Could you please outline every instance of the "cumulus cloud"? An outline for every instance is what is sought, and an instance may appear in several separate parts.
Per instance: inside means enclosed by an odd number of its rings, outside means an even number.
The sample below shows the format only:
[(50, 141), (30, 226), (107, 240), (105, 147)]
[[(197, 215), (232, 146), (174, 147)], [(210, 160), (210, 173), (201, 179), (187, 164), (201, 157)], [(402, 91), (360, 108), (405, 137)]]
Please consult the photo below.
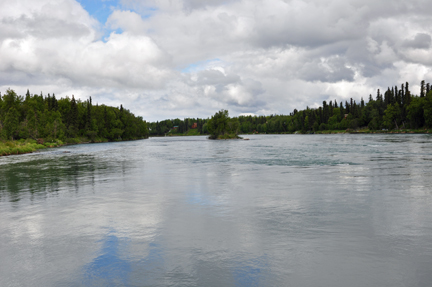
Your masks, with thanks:
[[(107, 38), (105, 42), (96, 38), (95, 23), (85, 10), (72, 1), (64, 1), (55, 6), (47, 0), (36, 12), (30, 11), (26, 14), (17, 15), (17, 17), (2, 17), (0, 24), (8, 34), (1, 35), (0, 53), (2, 60), (0, 66), (0, 73), (6, 76), (23, 75), (22, 84), (34, 84), (42, 78), (49, 80), (63, 79), (70, 82), (70, 85), (78, 87), (83, 86), (98, 88), (119, 88), (123, 87), (152, 89), (163, 87), (165, 81), (173, 72), (170, 68), (170, 57), (157, 46), (152, 39), (144, 35), (135, 35), (131, 32), (126, 31), (120, 34), (113, 32)], [(78, 6), (75, 10), (70, 7)]]
[(76, 0), (19, 0), (0, 4), (0, 89), (11, 87), (23, 94), (27, 88), (64, 95), (73, 93), (82, 98), (92, 97), (103, 103), (129, 105), (132, 111), (150, 120), (161, 120), (165, 118), (196, 116), (208, 117), (220, 108), (229, 109), (232, 116), (244, 113), (262, 114), (291, 112), (294, 108), (317, 107), (324, 100), (342, 100), (374, 94), (376, 89), (409, 81), (413, 90), (421, 80), (432, 81), (431, 66), (432, 62), (430, 26), (432, 21), (426, 9), (427, 1), (421, 0), (412, 1), (340, 0), (323, 1), (277, 0), (215, 0), (207, 1), (185, 0), (121, 0), (111, 7), (110, 14), (105, 23), (101, 23)]
[(406, 47), (408, 47), (416, 49), (429, 49), (431, 45), (431, 37), (429, 34), (423, 33), (417, 33), (415, 37), (411, 40), (406, 40), (404, 44), (405, 44)]
[(237, 0), (209, 0), (205, 1), (197, 0), (184, 0), (183, 3), (183, 8), (187, 10), (200, 9), (217, 6), (224, 5), (235, 1)]

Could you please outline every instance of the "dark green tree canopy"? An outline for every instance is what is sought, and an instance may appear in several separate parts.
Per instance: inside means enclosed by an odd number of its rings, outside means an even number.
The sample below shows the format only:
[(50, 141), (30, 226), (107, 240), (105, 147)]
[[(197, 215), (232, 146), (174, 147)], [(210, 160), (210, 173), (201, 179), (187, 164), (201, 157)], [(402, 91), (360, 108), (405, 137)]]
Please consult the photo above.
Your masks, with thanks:
[(14, 91), (9, 89), (0, 99), (0, 139), (22, 139), (31, 138), (58, 139), (63, 140), (79, 137), (86, 138), (91, 141), (102, 141), (127, 140), (143, 138), (147, 138), (149, 134), (147, 124), (141, 117), (137, 117), (121, 105), (121, 108), (102, 105), (93, 106), (91, 97), (88, 101), (75, 100), (75, 96), (58, 99), (53, 95), (48, 94), (45, 98), (42, 93), (33, 95), (27, 90), (25, 97), (19, 96)]
[(237, 138), (239, 129), (239, 123), (236, 118), (230, 119), (229, 115), (227, 110), (221, 110), (215, 113), (209, 121), (207, 125), (208, 130), (210, 134), (210, 139), (227, 138)]

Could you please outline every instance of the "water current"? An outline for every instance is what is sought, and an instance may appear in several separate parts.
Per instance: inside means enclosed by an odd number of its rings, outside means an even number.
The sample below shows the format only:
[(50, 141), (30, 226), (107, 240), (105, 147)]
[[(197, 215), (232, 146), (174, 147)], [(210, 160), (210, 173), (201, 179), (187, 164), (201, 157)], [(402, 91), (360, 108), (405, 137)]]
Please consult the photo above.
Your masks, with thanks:
[(396, 134), (344, 135), (252, 135), (249, 140), (212, 141), (202, 137), (167, 137), (127, 142), (76, 145), (44, 150), (38, 153), (0, 158), (0, 286), (333, 286), (432, 286), (432, 135)]

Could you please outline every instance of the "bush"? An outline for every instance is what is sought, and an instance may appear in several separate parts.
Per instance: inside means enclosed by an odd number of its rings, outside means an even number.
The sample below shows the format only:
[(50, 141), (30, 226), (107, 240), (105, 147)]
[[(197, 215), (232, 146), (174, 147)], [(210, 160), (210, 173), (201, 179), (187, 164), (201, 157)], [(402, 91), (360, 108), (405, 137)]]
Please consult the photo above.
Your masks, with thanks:
[(67, 138), (66, 141), (66, 143), (71, 144), (77, 144), (81, 142), (79, 138)]

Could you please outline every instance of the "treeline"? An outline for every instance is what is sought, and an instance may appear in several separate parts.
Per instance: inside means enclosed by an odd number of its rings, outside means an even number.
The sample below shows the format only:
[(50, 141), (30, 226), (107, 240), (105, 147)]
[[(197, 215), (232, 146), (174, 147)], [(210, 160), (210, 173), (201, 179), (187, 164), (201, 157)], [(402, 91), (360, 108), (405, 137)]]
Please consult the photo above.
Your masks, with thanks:
[(367, 103), (362, 99), (359, 104), (351, 98), (350, 101), (341, 102), (333, 101), (327, 102), (323, 100), (323, 105), (318, 108), (314, 109), (307, 108), (301, 111), (295, 110), (289, 116), (281, 115), (273, 115), (267, 118), (264, 124), (262, 117), (253, 117), (239, 118), (241, 125), (241, 132), (245, 132), (288, 133), (300, 132), (304, 133), (331, 130), (342, 130), (364, 128), (371, 130), (394, 129), (417, 129), (432, 128), (432, 92), (430, 89), (430, 84), (425, 85), (423, 80), (421, 84), (420, 96), (411, 94), (408, 82), (401, 85), (400, 90), (397, 86), (387, 89), (383, 95), (378, 88), (375, 100), (370, 94)]
[[(205, 119), (197, 118), (186, 118), (182, 120), (178, 118), (174, 119), (167, 119), (162, 121), (152, 122), (148, 124), (150, 136), (179, 135), (210, 135), (209, 126), (208, 126), (210, 118)], [(238, 121), (238, 128), (236, 125), (236, 129), (243, 133), (260, 132), (267, 132), (263, 125), (274, 116), (241, 116), (230, 118), (230, 119)]]
[(175, 119), (169, 119), (161, 121), (153, 122), (148, 124), (149, 128), (149, 132), (150, 136), (163, 136), (168, 134), (173, 135), (179, 135), (184, 134), (186, 135), (189, 131), (194, 130), (195, 132), (194, 134), (206, 135), (209, 134), (208, 129), (208, 124), (209, 119), (193, 118), (186, 118), (182, 120), (177, 118)]
[(13, 90), (9, 89), (2, 97), (0, 93), (0, 139), (5, 140), (30, 139), (43, 139), (46, 141), (57, 139), (68, 142), (79, 141), (77, 138), (86, 138), (91, 142), (126, 140), (139, 139), (148, 137), (148, 131), (147, 124), (141, 117), (137, 117), (121, 105), (120, 108), (103, 105), (93, 105), (91, 97), (85, 101), (77, 100), (73, 97), (75, 96), (57, 99), (54, 94), (50, 95), (37, 94), (31, 95), (29, 91), (23, 96), (18, 96)]
[[(400, 86), (388, 87), (384, 94), (378, 89), (375, 97), (369, 95), (366, 103), (363, 98), (358, 103), (353, 99), (343, 102), (331, 101), (327, 103), (325, 100), (319, 108), (307, 108), (300, 111), (296, 109), (288, 115), (252, 116), (241, 116), (233, 119), (238, 119), (240, 133), (307, 133), (331, 130), (356, 130), (360, 128), (367, 128), (372, 131), (385, 129), (389, 130), (396, 129), (417, 129), (432, 128), (432, 93), (430, 84), (421, 83), (420, 95), (413, 95), (410, 90), (408, 81)], [(150, 135), (157, 136), (181, 134), (188, 134), (194, 128), (195, 134), (209, 135), (208, 124), (209, 119), (202, 119), (188, 118), (183, 120), (177, 119), (149, 123)]]

